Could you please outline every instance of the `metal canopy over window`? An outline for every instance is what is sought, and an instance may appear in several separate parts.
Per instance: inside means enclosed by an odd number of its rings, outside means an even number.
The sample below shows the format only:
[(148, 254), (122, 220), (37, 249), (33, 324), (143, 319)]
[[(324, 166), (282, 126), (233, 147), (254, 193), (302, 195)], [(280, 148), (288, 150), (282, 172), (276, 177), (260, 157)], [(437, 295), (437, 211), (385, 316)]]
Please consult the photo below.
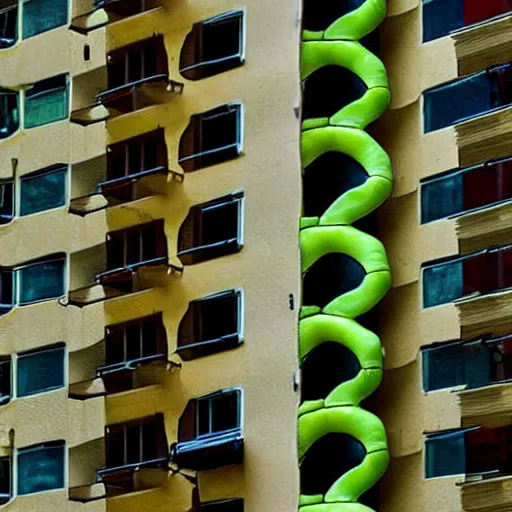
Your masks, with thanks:
[(178, 430), (178, 442), (171, 447), (171, 458), (180, 467), (198, 470), (208, 470), (234, 464), (241, 464), (243, 460), (242, 409), (242, 392), (238, 389), (224, 390), (189, 401), (179, 421)]
[(243, 11), (235, 11), (222, 14), (194, 24), (191, 31), (186, 38), (180, 54), (180, 73), (189, 80), (199, 80), (233, 69), (243, 64), (243, 48), (244, 38), (243, 29), (244, 15)]
[(241, 324), (242, 320), (242, 295), (240, 290), (230, 290), (190, 302), (188, 309), (180, 323), (178, 333), (178, 347), (176, 351), (184, 361), (214, 354), (224, 350), (235, 348), (242, 342)]
[(239, 192), (198, 205), (192, 207), (180, 228), (178, 236), (178, 256), (184, 265), (194, 264), (239, 251), (242, 247), (242, 210), (243, 192)]

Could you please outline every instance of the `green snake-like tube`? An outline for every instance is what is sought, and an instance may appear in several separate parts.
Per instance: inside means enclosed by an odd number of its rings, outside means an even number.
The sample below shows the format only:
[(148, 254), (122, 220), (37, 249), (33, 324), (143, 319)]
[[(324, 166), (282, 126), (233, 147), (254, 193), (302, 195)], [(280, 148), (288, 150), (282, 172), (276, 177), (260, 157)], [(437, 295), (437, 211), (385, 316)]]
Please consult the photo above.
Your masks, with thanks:
[(360, 7), (338, 19), (323, 31), (303, 31), (301, 57), (301, 75), (302, 81), (323, 66), (338, 65), (348, 69), (360, 77), (367, 87), (365, 94), (330, 117), (304, 120), (302, 127), (301, 152), (303, 169), (327, 152), (339, 152), (354, 158), (366, 171), (369, 177), (363, 184), (353, 188), (339, 196), (320, 217), (302, 217), (300, 228), (300, 243), (303, 274), (325, 255), (339, 252), (358, 261), (365, 271), (365, 277), (358, 287), (337, 297), (324, 307), (303, 306), (300, 313), (299, 332), (299, 355), (301, 364), (309, 353), (324, 342), (336, 342), (351, 350), (359, 361), (361, 369), (356, 377), (337, 386), (325, 398), (301, 403), (298, 414), (299, 459), (303, 458), (308, 450), (317, 440), (330, 433), (344, 433), (352, 436), (364, 446), (366, 454), (361, 464), (340, 476), (324, 495), (300, 495), (299, 512), (373, 512), (369, 508), (357, 502), (360, 496), (376, 484), (389, 464), (389, 453), (384, 425), (376, 416), (360, 407), (360, 402), (374, 392), (382, 381), (383, 367), (382, 345), (378, 336), (360, 325), (355, 319), (370, 310), (385, 296), (391, 285), (391, 273), (385, 249), (377, 239), (350, 225), (372, 212), (386, 200), (392, 189), (392, 171), (389, 157), (383, 149), (364, 129), (383, 114), (390, 102), (390, 89), (383, 62), (357, 41), (379, 27), (386, 14), (386, 0), (366, 0)]

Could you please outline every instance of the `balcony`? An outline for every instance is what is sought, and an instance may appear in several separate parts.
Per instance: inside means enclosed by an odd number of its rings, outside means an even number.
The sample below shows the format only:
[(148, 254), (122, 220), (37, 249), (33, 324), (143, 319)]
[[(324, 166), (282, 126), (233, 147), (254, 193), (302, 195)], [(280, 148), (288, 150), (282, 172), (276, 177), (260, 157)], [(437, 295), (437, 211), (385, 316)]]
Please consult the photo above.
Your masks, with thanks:
[(168, 447), (163, 414), (158, 413), (152, 416), (124, 423), (116, 424), (107, 426), (105, 432), (105, 447), (106, 467), (98, 471), (98, 481), (105, 485), (108, 497), (154, 488), (163, 485), (167, 477), (169, 461)]
[[(82, 307), (101, 301), (149, 289), (162, 283), (162, 279), (169, 275), (182, 272), (182, 264), (177, 260), (169, 261), (166, 238), (163, 219), (139, 225), (130, 228), (109, 233), (106, 244), (102, 247), (97, 247), (72, 255), (72, 282), (77, 283), (87, 280), (90, 274), (93, 278), (93, 282), (76, 288), (69, 293), (68, 303), (75, 306)], [(86, 271), (82, 272), (85, 263)]]
[(242, 391), (237, 389), (218, 391), (189, 401), (179, 421), (178, 432), (178, 442), (171, 445), (171, 460), (180, 468), (202, 471), (243, 463), (243, 437), (241, 425), (242, 407)]
[(100, 209), (121, 204), (154, 195), (165, 193), (170, 180), (182, 181), (182, 174), (168, 169), (168, 157), (164, 129), (160, 128), (119, 142), (108, 147), (106, 156), (93, 159), (74, 166), (72, 172), (72, 198), (70, 206), (70, 213), (84, 216)]

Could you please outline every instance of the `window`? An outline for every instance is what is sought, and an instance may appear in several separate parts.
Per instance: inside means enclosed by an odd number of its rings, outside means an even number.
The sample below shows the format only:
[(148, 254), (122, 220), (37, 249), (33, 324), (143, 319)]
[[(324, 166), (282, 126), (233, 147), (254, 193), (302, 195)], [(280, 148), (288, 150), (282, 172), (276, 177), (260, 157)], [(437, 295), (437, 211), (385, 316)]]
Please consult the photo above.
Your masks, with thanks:
[(470, 118), (487, 113), (491, 111), (510, 104), (512, 100), (512, 66), (510, 62), (457, 80), (432, 89), (424, 93), (424, 131), (429, 132), (450, 126)]
[(23, 20), (23, 38), (26, 39), (39, 34), (68, 23), (68, 0), (22, 0), (23, 4), (22, 18)]
[(184, 43), (180, 57), (180, 73), (189, 80), (197, 80), (209, 77), (243, 65), (243, 25), (244, 15), (241, 10), (220, 15), (194, 24)]
[(485, 21), (493, 17), (509, 12), (512, 8), (512, 0), (490, 0), (486, 1), (478, 0), (423, 0), (423, 38), (424, 42), (430, 41), (448, 34), (453, 31), (464, 27)]
[(183, 360), (189, 360), (213, 354), (228, 349), (237, 347), (242, 341), (242, 293), (237, 290), (230, 290), (196, 300), (190, 303), (186, 313), (179, 325), (177, 352)]
[(67, 177), (67, 167), (59, 165), (51, 168), (40, 171), (36, 173), (27, 175), (21, 178), (20, 183), (20, 215), (24, 216), (59, 207), (65, 205), (66, 201)]
[(18, 470), (18, 494), (23, 495), (56, 489), (63, 489), (65, 486), (65, 445), (63, 441), (55, 441), (57, 442), (46, 443), (18, 450), (17, 464)]
[(503, 246), (452, 259), (439, 263), (425, 265), (422, 272), (423, 280), (423, 292), (424, 306), (429, 307), (450, 302), (472, 294), (483, 294), (511, 287), (512, 283), (512, 246)]
[(164, 415), (160, 413), (153, 416), (121, 424), (106, 426), (106, 469), (100, 471), (100, 480), (104, 480), (108, 475), (112, 475), (119, 470), (129, 468), (137, 469), (141, 466), (148, 467), (158, 467), (167, 468), (168, 454), (168, 449), (164, 423)]
[(242, 411), (242, 392), (238, 388), (220, 391), (198, 398), (189, 401), (179, 421), (178, 430), (178, 442), (171, 447), (172, 458), (178, 466), (197, 470), (207, 470), (243, 462)]
[(179, 162), (185, 172), (190, 172), (221, 163), (239, 157), (242, 150), (242, 107), (239, 103), (222, 106), (204, 113), (193, 115), (181, 138), (179, 146)]
[(425, 474), (426, 478), (430, 478), (453, 475), (465, 474), (466, 468), (465, 434), (468, 430), (461, 429), (440, 433), (430, 434), (425, 437)]
[(12, 47), (17, 42), (18, 10), (17, 3), (16, 3), (5, 8), (0, 3), (0, 49)]
[(138, 225), (128, 229), (111, 232), (107, 235), (107, 265), (108, 271), (102, 275), (109, 274), (127, 269), (133, 270), (144, 265), (167, 262), (167, 241), (164, 230), (164, 220), (158, 220), (149, 223)]
[(109, 326), (105, 328), (105, 345), (106, 351), (105, 366), (98, 369), (99, 375), (105, 375), (111, 372), (127, 369), (133, 370), (137, 365), (159, 359), (167, 360), (167, 344), (166, 333), (161, 312), (153, 315), (128, 322)]
[(430, 391), (464, 385), (469, 388), (473, 388), (489, 384), (495, 379), (496, 373), (494, 366), (494, 351), (490, 342), (486, 343), (481, 340), (471, 341), (446, 343), (424, 348), (422, 350), (423, 385), (425, 391)]
[(244, 512), (244, 500), (240, 498), (235, 499), (226, 500), (211, 502), (200, 504), (194, 508), (194, 512)]
[(7, 138), (17, 131), (19, 127), (19, 113), (18, 92), (7, 90), (0, 88), (0, 139)]
[(4, 505), (11, 499), (12, 495), (12, 480), (11, 461), (11, 457), (0, 457), (0, 505)]
[(14, 203), (13, 199), (14, 193), (14, 186), (13, 182), (5, 182), (0, 184), (0, 224), (6, 224), (10, 222), (13, 218), (14, 214)]
[[(12, 376), (11, 371), (12, 365), (10, 356), (2, 356), (0, 359), (0, 405), (6, 404), (11, 400), (12, 394)], [(2, 490), (0, 488), (0, 501), (1, 499)], [(1, 474), (0, 476), (0, 486), (1, 484)]]
[(167, 171), (168, 164), (167, 147), (165, 141), (163, 128), (117, 143), (108, 147), (107, 154), (107, 172), (106, 181), (100, 184), (102, 192), (121, 200), (132, 200), (134, 196), (134, 180), (145, 176)]
[(190, 265), (239, 251), (242, 247), (242, 210), (243, 192), (229, 195), (191, 208), (187, 217), (180, 228), (178, 238), (178, 255), (183, 264)]
[(38, 82), (25, 92), (25, 107), (24, 128), (31, 128), (43, 125), (67, 118), (69, 114), (68, 75), (61, 75)]
[(31, 304), (36, 302), (58, 298), (65, 294), (65, 257), (60, 257), (54, 259), (25, 265), (16, 269), (18, 302), (21, 305)]
[(421, 209), (422, 223), (426, 223), (443, 218), (461, 214), (498, 203), (512, 198), (512, 157), (461, 170), (455, 170), (438, 177), (434, 177), (424, 181), (421, 186)]
[(65, 349), (63, 345), (59, 345), (51, 348), (41, 349), (19, 354), (17, 358), (17, 396), (22, 397), (53, 390), (64, 387), (65, 383)]

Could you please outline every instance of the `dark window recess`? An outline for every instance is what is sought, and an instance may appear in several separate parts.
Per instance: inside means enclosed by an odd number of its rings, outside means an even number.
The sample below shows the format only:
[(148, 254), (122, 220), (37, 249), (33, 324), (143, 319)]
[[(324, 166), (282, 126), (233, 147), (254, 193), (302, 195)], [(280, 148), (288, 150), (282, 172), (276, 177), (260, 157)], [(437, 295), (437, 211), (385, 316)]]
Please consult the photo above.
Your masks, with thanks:
[(204, 113), (193, 115), (180, 140), (179, 149), (179, 162), (185, 172), (191, 172), (236, 158), (241, 155), (242, 133), (242, 110), (240, 104), (222, 106)]
[(24, 216), (59, 207), (65, 205), (67, 194), (67, 167), (60, 164), (51, 168), (39, 171), (39, 172), (24, 176), (20, 180), (20, 216)]
[(231, 290), (192, 301), (180, 323), (178, 333), (178, 347), (176, 351), (184, 361), (210, 355), (225, 350), (235, 348), (242, 342), (241, 335), (241, 291)]
[(485, 478), (491, 478), (512, 475), (512, 425), (503, 427), (489, 428), (480, 427), (464, 429), (427, 435), (425, 440), (426, 448), (426, 478), (464, 474), (468, 476), (479, 476)]
[(323, 1), (321, 7), (313, 0), (304, 0), (303, 25), (303, 29), (311, 31), (323, 31), (329, 27), (334, 22), (343, 16), (351, 12), (361, 6), (365, 0), (346, 0), (342, 2), (332, 1)]
[(423, 40), (426, 42), (446, 35), (455, 30), (471, 25), (485, 21), (493, 17), (504, 14), (512, 10), (512, 0), (490, 0), (486, 1), (478, 0), (423, 0)]
[(137, 89), (144, 84), (152, 82), (168, 82), (168, 63), (164, 40), (162, 35), (156, 35), (151, 38), (124, 47), (109, 54), (107, 59), (108, 89), (97, 96), (98, 100), (108, 107), (123, 113), (130, 112), (153, 103), (144, 103), (144, 97), (138, 94)]
[(69, 7), (69, 0), (25, 0), (23, 3), (23, 38), (26, 39), (68, 23)]
[(447, 303), (472, 294), (485, 294), (511, 287), (512, 283), (512, 246), (503, 246), (439, 263), (425, 266), (423, 270), (423, 297), (424, 307), (429, 307)]
[(179, 231), (178, 240), (178, 255), (183, 264), (188, 265), (194, 264), (233, 253), (239, 251), (242, 246), (242, 205), (243, 193), (237, 193), (214, 200), (191, 208)]
[(233, 499), (211, 502), (200, 504), (194, 507), (193, 512), (244, 512), (244, 501), (241, 497), (236, 499)]
[(167, 263), (167, 240), (164, 230), (164, 220), (157, 220), (120, 231), (110, 232), (107, 236), (107, 270), (97, 277), (106, 283), (111, 278), (115, 280), (124, 277), (131, 280), (131, 274), (142, 266), (163, 265)]
[(180, 54), (180, 73), (189, 80), (199, 80), (233, 69), (243, 64), (243, 21), (244, 17), (242, 10), (219, 15), (207, 20), (195, 23), (186, 38)]
[(163, 128), (117, 143), (108, 147), (107, 156), (107, 171), (106, 180), (98, 185), (103, 195), (123, 201), (129, 201), (135, 198), (136, 180), (147, 176), (166, 172), (168, 167), (167, 147), (165, 141)]
[(189, 401), (179, 421), (178, 430), (178, 442), (171, 447), (171, 456), (173, 460), (179, 467), (197, 470), (207, 470), (235, 464), (241, 464), (243, 460), (243, 439), (241, 427), (242, 406), (240, 390), (224, 390)]
[(19, 354), (17, 358), (17, 396), (22, 397), (53, 390), (64, 387), (65, 383), (65, 348), (63, 344), (59, 344), (61, 345)]
[(123, 390), (122, 385), (126, 372), (131, 373), (140, 365), (146, 364), (160, 360), (167, 360), (167, 338), (161, 312), (153, 315), (128, 322), (109, 326), (105, 328), (105, 365), (97, 369), (98, 376), (103, 377), (108, 392), (116, 392), (118, 387)]
[(14, 215), (14, 187), (13, 182), (5, 182), (0, 184), (0, 224), (7, 224), (13, 219)]
[(83, 53), (84, 61), (89, 61), (91, 56), (90, 47), (90, 45), (89, 44), (85, 44), (83, 49)]
[(424, 92), (424, 132), (431, 132), (489, 112), (508, 105), (512, 102), (512, 63), (507, 63), (457, 80), (448, 84)]
[(12, 47), (16, 43), (18, 36), (18, 32), (17, 28), (18, 24), (18, 16), (17, 18), (18, 10), (17, 5), (11, 5), (4, 10), (2, 3), (0, 3), (0, 49)]
[(134, 472), (144, 468), (161, 468), (167, 470), (169, 457), (163, 413), (158, 413), (152, 416), (121, 424), (106, 426), (105, 440), (106, 467), (98, 472), (98, 481), (108, 484), (120, 478), (122, 479)]
[(466, 169), (452, 171), (439, 177), (434, 177), (423, 182), (421, 188), (421, 210), (422, 223), (427, 223), (439, 219), (456, 215), (486, 207), (512, 198), (512, 157)]
[(2, 270), (0, 273), (0, 315), (6, 314), (13, 308), (15, 304), (14, 287), (14, 272), (11, 270)]
[(63, 441), (56, 441), (21, 449), (18, 452), (17, 463), (18, 475), (17, 481), (18, 487), (18, 494), (22, 495), (57, 489), (63, 489), (65, 484), (65, 445)]
[(158, 6), (158, 2), (155, 0), (95, 0), (94, 4), (96, 9), (104, 8), (106, 12), (119, 15), (123, 17), (127, 17), (135, 15), (154, 8)]
[(10, 457), (0, 457), (0, 505), (6, 504), (10, 500), (12, 496), (12, 466)]
[(18, 93), (0, 88), (0, 139), (7, 138), (19, 129), (19, 104)]
[[(11, 400), (12, 396), (12, 362), (10, 356), (4, 356), (0, 358), (0, 405), (6, 404)], [(0, 490), (0, 500), (1, 498), (1, 488)], [(1, 480), (0, 483), (1, 486)]]

